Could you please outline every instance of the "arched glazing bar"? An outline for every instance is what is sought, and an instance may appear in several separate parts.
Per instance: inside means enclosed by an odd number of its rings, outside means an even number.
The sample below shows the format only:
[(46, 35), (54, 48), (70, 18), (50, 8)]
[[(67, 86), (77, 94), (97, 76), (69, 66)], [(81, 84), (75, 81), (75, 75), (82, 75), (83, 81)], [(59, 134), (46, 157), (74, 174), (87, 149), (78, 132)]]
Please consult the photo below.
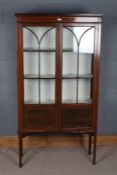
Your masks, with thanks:
[(95, 27), (91, 27), (89, 28), (85, 31), (83, 32), (79, 40), (79, 46), (80, 44), (82, 39), (87, 32), (93, 28)]
[(81, 35), (78, 41), (77, 35), (72, 31), (74, 30), (71, 30), (71, 29), (67, 27), (62, 27), (64, 28), (70, 32), (71, 32), (71, 33), (75, 39), (77, 44), (77, 80), (76, 93), (76, 103), (79, 103), (78, 98), (79, 93), (78, 95), (79, 81), (78, 79), (79, 75), (79, 49), (81, 41), (84, 36), (87, 32), (93, 28), (95, 27), (93, 26), (89, 28), (84, 31)]
[[(51, 30), (55, 28), (56, 27), (52, 27), (47, 30), (41, 37), (40, 40), (38, 36), (34, 31), (27, 27), (23, 27), (33, 34), (34, 38), (35, 37), (38, 44), (38, 77), (40, 80), (41, 76), (40, 77), (41, 72), (40, 71), (41, 61), (40, 56), (41, 58), (40, 53), (40, 48), (42, 41), (47, 33), (51, 31)], [(40, 102), (40, 93), (41, 95), (40, 88), (40, 81), (39, 79), (38, 84), (39, 91), (37, 92), (39, 92), (38, 96), (39, 94), (39, 104)]]

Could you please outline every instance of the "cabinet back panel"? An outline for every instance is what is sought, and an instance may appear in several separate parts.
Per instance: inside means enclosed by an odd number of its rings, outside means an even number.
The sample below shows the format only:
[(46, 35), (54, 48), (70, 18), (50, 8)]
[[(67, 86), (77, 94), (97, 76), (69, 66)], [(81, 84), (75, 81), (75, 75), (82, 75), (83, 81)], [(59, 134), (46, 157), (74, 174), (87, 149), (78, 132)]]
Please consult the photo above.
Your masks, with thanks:
[(84, 109), (86, 110), (82, 109), (62, 109), (62, 128), (71, 128), (86, 127), (91, 127), (92, 123), (91, 121), (92, 117), (92, 109)]
[(38, 110), (32, 109), (25, 109), (24, 112), (24, 128), (27, 129), (41, 129), (39, 130), (46, 129), (52, 129), (56, 128), (56, 113), (54, 109), (36, 109)]

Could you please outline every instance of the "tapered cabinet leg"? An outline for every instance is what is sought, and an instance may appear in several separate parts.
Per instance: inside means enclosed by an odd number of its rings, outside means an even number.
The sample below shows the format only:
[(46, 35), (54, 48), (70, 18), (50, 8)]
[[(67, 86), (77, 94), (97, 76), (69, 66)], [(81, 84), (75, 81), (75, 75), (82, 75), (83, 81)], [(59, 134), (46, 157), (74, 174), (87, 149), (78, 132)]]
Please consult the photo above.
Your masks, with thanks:
[(96, 151), (97, 139), (97, 135), (98, 134), (94, 133), (94, 137), (93, 150), (93, 163), (95, 166), (96, 162)]
[(89, 134), (89, 141), (88, 150), (88, 154), (91, 155), (91, 151), (92, 141), (92, 134)]
[(19, 133), (19, 165), (20, 169), (22, 166), (22, 162), (23, 150), (23, 144), (22, 140), (23, 138), (21, 133)]

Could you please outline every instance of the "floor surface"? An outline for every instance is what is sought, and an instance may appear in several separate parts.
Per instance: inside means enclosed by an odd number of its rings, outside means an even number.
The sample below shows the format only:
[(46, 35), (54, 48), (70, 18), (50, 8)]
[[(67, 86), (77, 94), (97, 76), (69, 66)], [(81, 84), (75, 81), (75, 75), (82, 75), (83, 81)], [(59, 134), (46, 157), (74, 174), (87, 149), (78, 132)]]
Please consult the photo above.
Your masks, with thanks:
[(97, 151), (97, 163), (96, 165), (92, 165), (91, 160), (92, 157), (87, 154), (87, 152), (86, 148), (77, 147), (47, 148), (29, 148), (24, 150), (23, 165), (22, 169), (18, 167), (18, 150), (13, 148), (6, 149), (0, 148), (0, 175), (117, 175), (117, 146), (98, 146)]

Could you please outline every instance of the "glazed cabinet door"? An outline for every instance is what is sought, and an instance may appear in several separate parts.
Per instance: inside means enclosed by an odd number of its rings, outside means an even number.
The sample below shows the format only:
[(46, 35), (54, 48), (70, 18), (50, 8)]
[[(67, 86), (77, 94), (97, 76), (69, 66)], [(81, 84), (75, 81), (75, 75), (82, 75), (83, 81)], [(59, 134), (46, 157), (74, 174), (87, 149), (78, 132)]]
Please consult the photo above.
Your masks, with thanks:
[(28, 130), (35, 130), (39, 131), (48, 130), (55, 130), (56, 128), (56, 73), (56, 25), (49, 26), (45, 24), (44, 25), (40, 24), (42, 25), (29, 25), (23, 26), (22, 31), (23, 41), (22, 39), (23, 66), (23, 94), (24, 92), (23, 98), (24, 108), (23, 127)]
[(62, 68), (61, 83), (62, 81), (61, 90), (61, 101), (62, 105), (61, 114), (61, 127), (65, 129), (91, 128), (92, 122), (92, 105), (93, 99), (92, 95), (93, 87), (93, 69), (94, 51), (95, 27), (91, 25), (83, 24), (74, 25), (66, 24), (67, 25), (63, 25), (62, 32)]

